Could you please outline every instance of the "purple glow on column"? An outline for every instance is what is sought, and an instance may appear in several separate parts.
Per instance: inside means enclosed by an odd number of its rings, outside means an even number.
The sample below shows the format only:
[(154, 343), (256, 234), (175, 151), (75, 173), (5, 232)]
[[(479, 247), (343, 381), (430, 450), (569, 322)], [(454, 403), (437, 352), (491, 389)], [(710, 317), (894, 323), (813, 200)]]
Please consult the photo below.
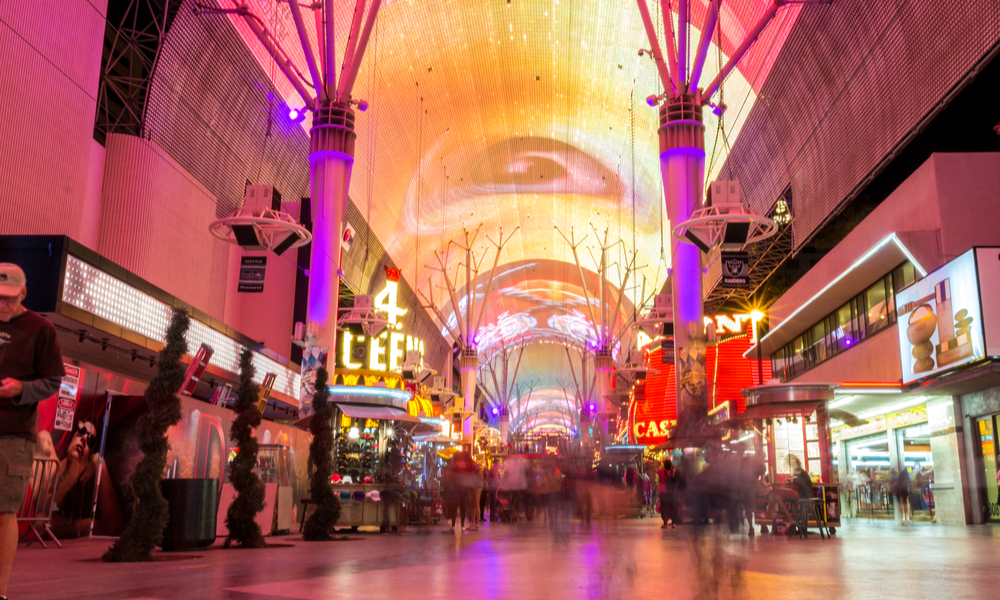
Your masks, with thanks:
[(320, 328), (318, 345), (330, 349), (328, 363), (332, 366), (336, 351), (336, 322), (338, 317), (340, 242), (353, 161), (353, 157), (340, 152), (319, 150), (309, 153), (313, 226), (309, 277), (308, 320), (316, 322)]

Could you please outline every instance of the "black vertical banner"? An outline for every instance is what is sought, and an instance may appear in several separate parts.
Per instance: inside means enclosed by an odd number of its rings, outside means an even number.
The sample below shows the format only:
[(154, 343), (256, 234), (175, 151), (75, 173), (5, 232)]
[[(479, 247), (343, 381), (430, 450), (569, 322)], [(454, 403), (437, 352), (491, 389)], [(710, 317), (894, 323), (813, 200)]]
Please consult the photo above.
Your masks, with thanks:
[(266, 264), (266, 256), (246, 256), (241, 258), (241, 264), (237, 291), (243, 293), (259, 293), (263, 292)]
[(720, 256), (722, 271), (722, 276), (721, 283), (723, 288), (749, 288), (749, 257), (747, 252), (731, 252), (723, 251)]

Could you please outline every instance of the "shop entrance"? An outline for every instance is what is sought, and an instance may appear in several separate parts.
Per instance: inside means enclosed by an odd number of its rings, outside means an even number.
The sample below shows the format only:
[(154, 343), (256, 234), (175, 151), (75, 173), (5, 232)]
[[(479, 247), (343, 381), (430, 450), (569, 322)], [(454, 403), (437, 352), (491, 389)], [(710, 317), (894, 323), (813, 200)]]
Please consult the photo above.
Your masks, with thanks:
[(930, 426), (926, 423), (900, 429), (896, 431), (899, 460), (899, 468), (904, 468), (909, 471), (910, 479), (910, 502), (914, 517), (918, 520), (934, 520), (935, 510), (932, 486), (934, 479), (934, 469), (930, 441)]
[(1000, 521), (1000, 472), (998, 472), (998, 461), (996, 438), (997, 426), (1000, 415), (992, 415), (977, 420), (982, 474), (984, 475), (982, 491), (983, 500), (984, 520), (996, 522)]

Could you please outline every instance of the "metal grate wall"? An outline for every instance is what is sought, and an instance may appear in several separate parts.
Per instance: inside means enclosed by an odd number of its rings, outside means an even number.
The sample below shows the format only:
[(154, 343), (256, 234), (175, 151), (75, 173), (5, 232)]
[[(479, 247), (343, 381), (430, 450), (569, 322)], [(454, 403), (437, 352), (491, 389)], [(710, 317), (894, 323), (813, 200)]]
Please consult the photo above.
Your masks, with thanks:
[(797, 204), (793, 217), (795, 249), (802, 246), (874, 177), (902, 146), (916, 127), (940, 108), (939, 103), (962, 85), (969, 72), (995, 49), (1000, 39), (1000, 3), (995, 0), (972, 0), (960, 3), (901, 0), (837, 0), (829, 5), (808, 6), (802, 11), (723, 169), (724, 178), (740, 178), (744, 198), (756, 210), (766, 215), (789, 182)]
[(146, 135), (166, 150), (218, 198), (217, 217), (225, 216), (242, 204), (245, 182), (273, 184), (285, 198), (294, 199), (309, 195), (308, 136), (300, 125), (289, 120), (281, 96), (272, 93), (273, 101), (269, 102), (269, 78), (249, 52), (227, 17), (220, 15), (194, 15), (194, 1), (185, 0), (165, 40), (150, 90), (146, 119)]
[[(281, 97), (275, 93), (268, 136), (269, 74), (264, 72), (226, 16), (194, 15), (192, 0), (185, 1), (167, 36), (151, 87), (146, 119), (148, 135), (217, 197), (216, 217), (224, 217), (242, 203), (245, 182), (273, 184), (289, 202), (309, 195), (308, 135), (299, 124), (290, 121)], [(357, 293), (377, 293), (385, 283), (385, 265), (396, 267), (373, 231), (368, 233), (366, 209), (349, 200), (345, 217), (358, 233), (352, 249), (343, 255), (342, 269), (349, 287)], [(425, 359), (435, 367), (443, 366), (449, 347), (408, 284), (401, 280), (399, 305), (410, 307), (405, 327), (425, 342)], [(372, 206), (372, 219), (378, 219), (378, 207)], [(369, 241), (367, 261), (365, 257), (366, 237)]]

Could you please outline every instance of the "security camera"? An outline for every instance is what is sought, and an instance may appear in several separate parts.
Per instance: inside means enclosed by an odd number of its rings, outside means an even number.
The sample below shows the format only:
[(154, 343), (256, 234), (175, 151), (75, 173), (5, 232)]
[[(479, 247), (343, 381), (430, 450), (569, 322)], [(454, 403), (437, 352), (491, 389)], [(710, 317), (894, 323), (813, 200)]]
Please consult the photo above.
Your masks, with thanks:
[(657, 95), (654, 94), (647, 97), (646, 101), (647, 103), (650, 107), (656, 107), (659, 99)]
[(638, 52), (638, 56), (642, 57), (645, 53), (645, 50), (643, 49), (639, 49)]
[(358, 105), (359, 109), (363, 112), (367, 110), (369, 106), (368, 102), (364, 100), (360, 100), (359, 102), (358, 100)]

